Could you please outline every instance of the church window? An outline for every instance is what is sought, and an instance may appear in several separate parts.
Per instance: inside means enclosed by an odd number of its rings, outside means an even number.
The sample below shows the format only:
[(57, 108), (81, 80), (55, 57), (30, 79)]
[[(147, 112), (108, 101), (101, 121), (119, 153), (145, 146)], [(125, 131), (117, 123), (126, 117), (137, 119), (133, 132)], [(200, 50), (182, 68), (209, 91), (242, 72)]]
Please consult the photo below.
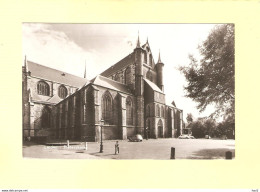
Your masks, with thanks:
[(133, 106), (132, 101), (130, 97), (127, 97), (126, 102), (126, 118), (127, 122), (126, 120), (127, 125), (133, 125)]
[(147, 54), (148, 53), (144, 52), (144, 63), (148, 64), (147, 63)]
[(41, 125), (42, 123), (42, 128), (50, 128), (51, 126), (51, 112), (49, 108), (45, 107), (43, 110), (42, 114), (42, 118)]
[(146, 74), (146, 79), (150, 80), (151, 82), (153, 80), (151, 71), (148, 71)]
[(110, 94), (109, 93), (105, 93), (102, 100), (102, 117), (106, 125), (107, 124), (111, 124), (112, 122), (112, 98)]
[(83, 123), (86, 123), (87, 113), (86, 103), (85, 105), (84, 103), (83, 108)]
[(159, 118), (160, 114), (160, 108), (158, 104), (157, 104), (156, 108), (157, 112), (157, 115)]
[(58, 96), (63, 99), (66, 98), (67, 94), (67, 88), (63, 85), (61, 85), (58, 90)]
[(41, 95), (49, 96), (50, 90), (49, 86), (46, 82), (42, 81), (40, 81), (39, 83), (38, 81), (37, 88), (37, 92), (40, 96)]
[(149, 65), (152, 66), (152, 55), (150, 53), (149, 58)]
[(164, 117), (164, 108), (165, 107), (161, 106), (161, 116)]
[(125, 82), (125, 77), (123, 72), (121, 75), (121, 77), (120, 82), (123, 83)]
[(120, 82), (120, 78), (119, 74), (116, 74), (114, 80)]
[(129, 84), (131, 81), (131, 67), (127, 67), (127, 69), (125, 71), (125, 84)]

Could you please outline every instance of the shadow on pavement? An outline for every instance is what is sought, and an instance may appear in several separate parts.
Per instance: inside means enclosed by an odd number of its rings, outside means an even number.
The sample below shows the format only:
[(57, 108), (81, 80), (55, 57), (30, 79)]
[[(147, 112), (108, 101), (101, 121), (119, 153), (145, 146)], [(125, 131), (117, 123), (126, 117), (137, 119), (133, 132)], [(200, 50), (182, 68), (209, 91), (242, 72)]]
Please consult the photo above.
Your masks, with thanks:
[(225, 154), (227, 151), (231, 151), (232, 153), (232, 158), (236, 157), (235, 156), (235, 149), (221, 148), (217, 148), (215, 149), (204, 149), (197, 151), (192, 154), (193, 155), (186, 158), (189, 159), (225, 159)]

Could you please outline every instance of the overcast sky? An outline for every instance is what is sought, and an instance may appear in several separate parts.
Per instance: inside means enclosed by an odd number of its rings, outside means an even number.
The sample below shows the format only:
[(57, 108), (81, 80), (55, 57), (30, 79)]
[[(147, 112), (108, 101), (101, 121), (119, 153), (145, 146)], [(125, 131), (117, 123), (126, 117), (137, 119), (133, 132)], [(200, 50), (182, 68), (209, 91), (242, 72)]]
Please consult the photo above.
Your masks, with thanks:
[(188, 54), (193, 54), (198, 56), (197, 46), (206, 39), (210, 31), (215, 25), (211, 24), (45, 24), (25, 23), (23, 26), (23, 56), (26, 55), (28, 60), (50, 67), (83, 77), (84, 73), (85, 61), (87, 69), (87, 78), (91, 79), (132, 52), (136, 45), (137, 37), (139, 33), (141, 44), (144, 44), (148, 40), (155, 62), (157, 62), (160, 49), (161, 59), (164, 64), (164, 80), (166, 99), (167, 103), (171, 103), (174, 100), (178, 108), (183, 109), (184, 113), (184, 120), (186, 120), (186, 114), (191, 113), (196, 117), (202, 117), (208, 115), (212, 112), (213, 107), (209, 107), (206, 111), (200, 114), (196, 108), (196, 104), (190, 99), (184, 97), (185, 93), (183, 87), (186, 82), (182, 74), (177, 70), (178, 66), (190, 65)]

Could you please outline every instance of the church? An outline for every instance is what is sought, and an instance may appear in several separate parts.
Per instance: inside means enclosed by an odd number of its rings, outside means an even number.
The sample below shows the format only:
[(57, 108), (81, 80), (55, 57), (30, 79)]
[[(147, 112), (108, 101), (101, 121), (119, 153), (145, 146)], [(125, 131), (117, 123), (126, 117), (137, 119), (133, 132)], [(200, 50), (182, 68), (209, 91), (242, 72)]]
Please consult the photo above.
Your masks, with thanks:
[(164, 64), (159, 54), (157, 63), (155, 63), (148, 40), (141, 47), (139, 37), (135, 48), (131, 53), (115, 64), (91, 80), (86, 80), (86, 67), (84, 78), (38, 64), (30, 61), (25, 58), (24, 65), (22, 69), (23, 95), (23, 139), (39, 140), (43, 138), (52, 139), (66, 139), (92, 141), (100, 141), (101, 133), (104, 140), (120, 139), (124, 140), (136, 134), (140, 134), (145, 137), (154, 138), (172, 138), (177, 137), (182, 134), (183, 126), (183, 111), (177, 108), (174, 101), (170, 104), (166, 104), (164, 90), (163, 72)]

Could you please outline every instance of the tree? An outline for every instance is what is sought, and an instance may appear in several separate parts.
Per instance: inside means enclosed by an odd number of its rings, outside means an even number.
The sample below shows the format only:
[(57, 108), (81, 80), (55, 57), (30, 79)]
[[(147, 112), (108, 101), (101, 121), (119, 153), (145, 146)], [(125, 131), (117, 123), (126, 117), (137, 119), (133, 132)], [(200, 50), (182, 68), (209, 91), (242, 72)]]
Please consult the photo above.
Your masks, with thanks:
[(188, 113), (186, 119), (188, 123), (192, 123), (193, 121), (193, 115), (190, 113)]
[(216, 26), (211, 32), (206, 40), (199, 46), (199, 50), (201, 57), (199, 61), (195, 59), (192, 55), (189, 56), (191, 64), (187, 67), (179, 67), (180, 70), (184, 75), (188, 83), (184, 88), (186, 92), (186, 96), (192, 99), (198, 103), (197, 107), (202, 113), (209, 104), (214, 104), (216, 109), (212, 116), (224, 116), (226, 117), (231, 116), (234, 120), (234, 107), (235, 103), (234, 86), (234, 24), (223, 24), (225, 25)]

